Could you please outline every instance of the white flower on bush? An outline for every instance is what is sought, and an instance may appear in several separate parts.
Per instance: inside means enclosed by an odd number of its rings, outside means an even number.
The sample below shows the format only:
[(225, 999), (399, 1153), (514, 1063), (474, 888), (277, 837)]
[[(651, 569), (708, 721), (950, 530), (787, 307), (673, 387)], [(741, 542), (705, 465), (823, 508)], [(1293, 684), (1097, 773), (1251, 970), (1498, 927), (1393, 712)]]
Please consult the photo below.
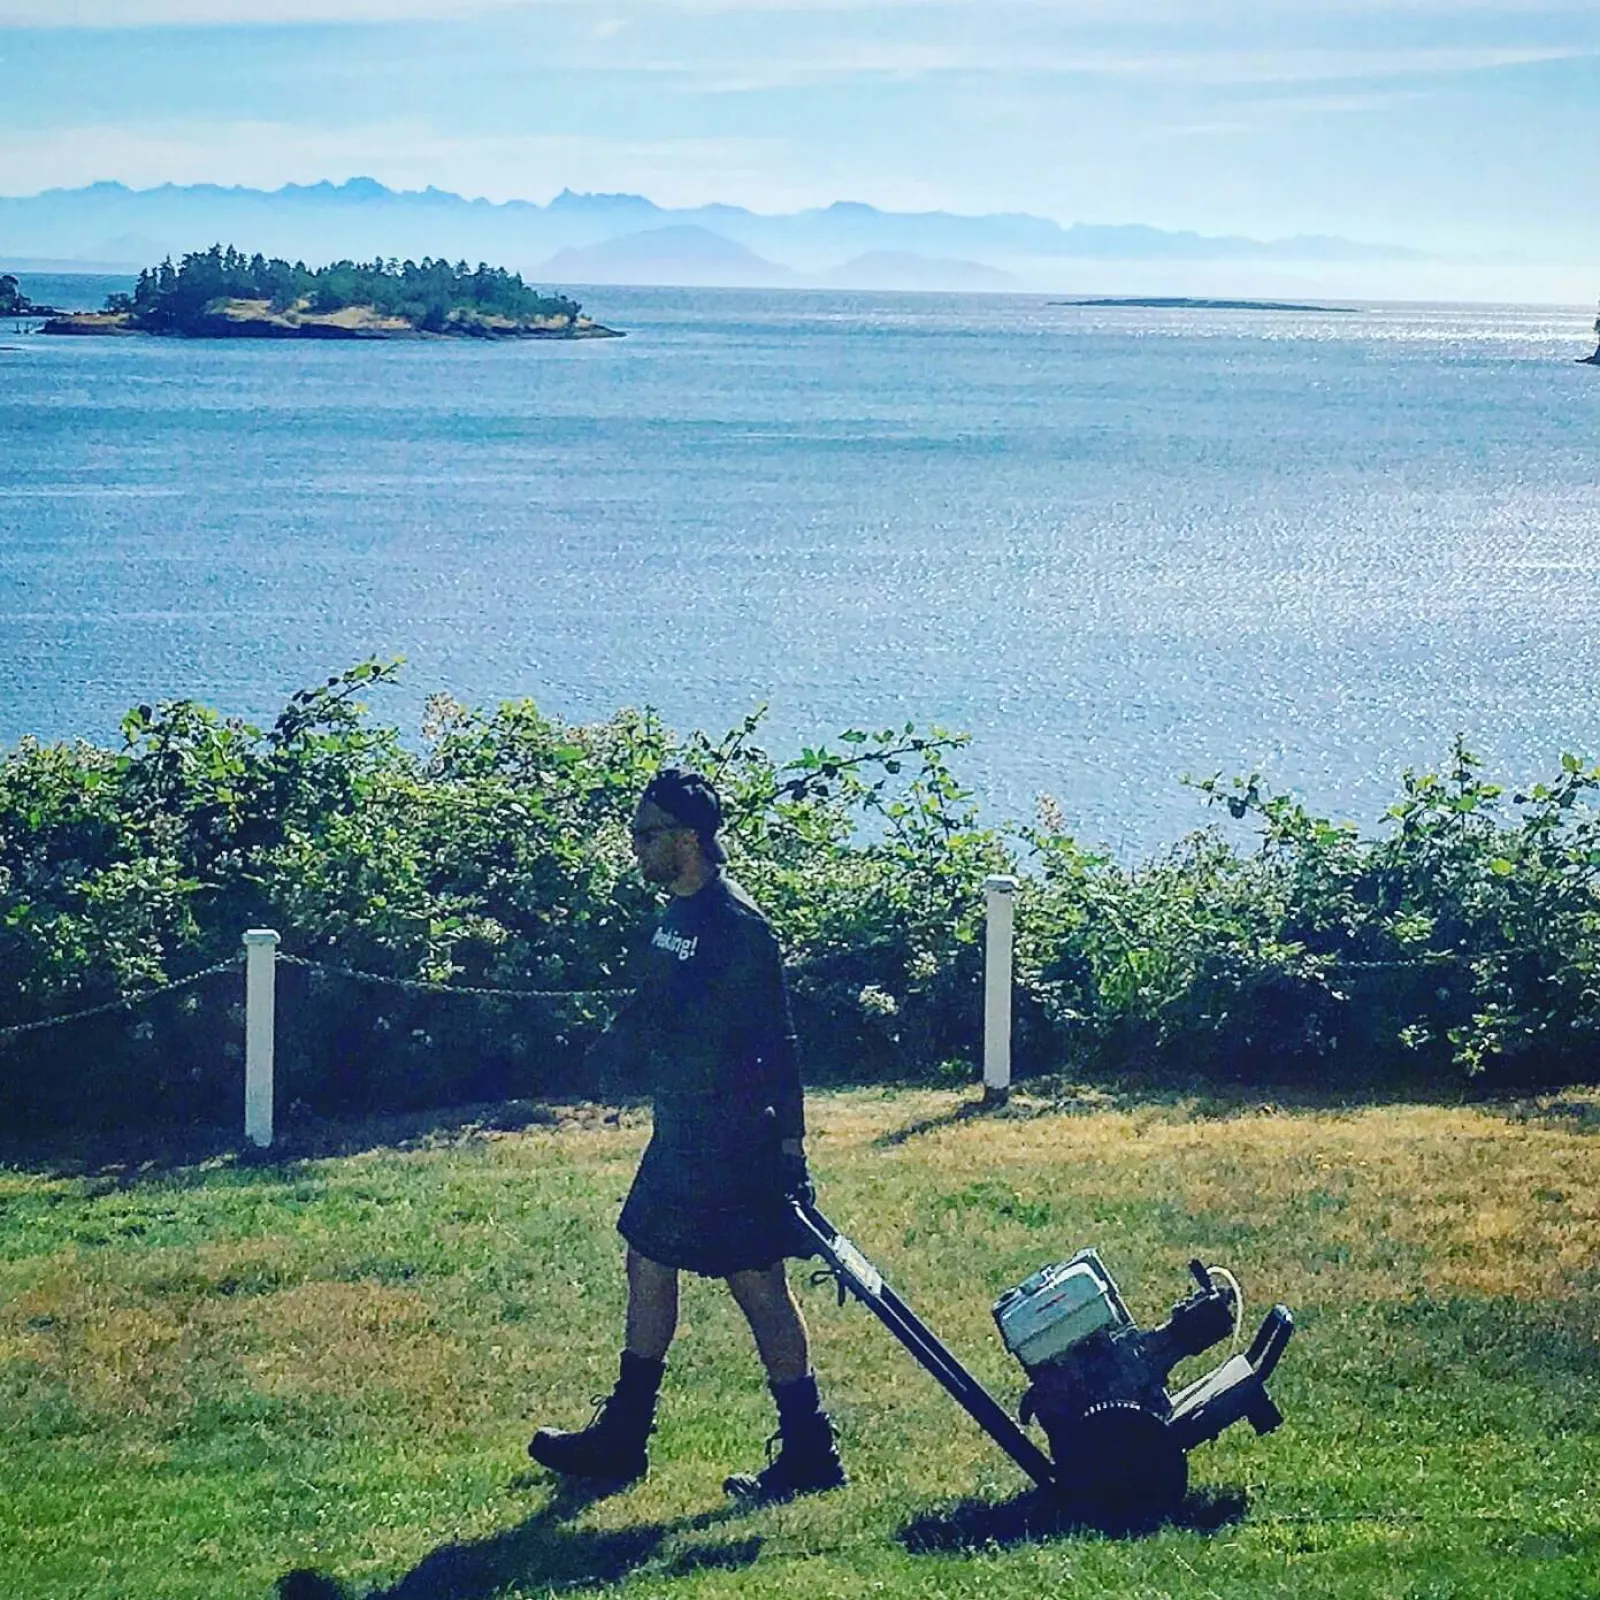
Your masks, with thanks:
[(868, 984), (861, 989), (857, 997), (857, 1003), (866, 1013), (887, 1017), (896, 1015), (899, 1009), (898, 1002), (892, 994), (876, 985)]

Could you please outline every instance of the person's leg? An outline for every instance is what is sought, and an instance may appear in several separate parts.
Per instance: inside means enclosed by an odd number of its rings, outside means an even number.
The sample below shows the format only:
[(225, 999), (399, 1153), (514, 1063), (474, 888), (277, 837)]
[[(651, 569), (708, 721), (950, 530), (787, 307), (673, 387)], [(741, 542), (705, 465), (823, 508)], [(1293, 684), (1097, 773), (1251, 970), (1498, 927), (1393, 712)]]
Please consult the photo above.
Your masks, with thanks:
[(736, 1273), (725, 1280), (749, 1324), (770, 1384), (777, 1386), (804, 1378), (810, 1371), (807, 1329), (799, 1305), (795, 1300), (782, 1262), (770, 1268)]
[(628, 1482), (644, 1475), (648, 1464), (646, 1445), (653, 1428), (657, 1398), (664, 1371), (666, 1354), (676, 1330), (678, 1303), (678, 1272), (642, 1256), (630, 1246), (627, 1253), (628, 1306), (625, 1339), (618, 1380), (610, 1396), (601, 1402), (592, 1423), (582, 1430), (539, 1429), (528, 1447), (531, 1458), (555, 1471), (572, 1476)]
[(677, 1269), (661, 1265), (641, 1255), (630, 1244), (626, 1254), (628, 1297), (624, 1348), (635, 1355), (658, 1362), (664, 1361), (676, 1331), (679, 1302), (679, 1275)]
[(778, 1409), (781, 1452), (758, 1474), (734, 1474), (725, 1481), (726, 1491), (746, 1500), (772, 1500), (837, 1487), (848, 1481), (837, 1452), (832, 1424), (822, 1409), (814, 1376), (810, 1369), (807, 1329), (791, 1291), (782, 1262), (770, 1268), (733, 1274), (726, 1282), (750, 1325)]

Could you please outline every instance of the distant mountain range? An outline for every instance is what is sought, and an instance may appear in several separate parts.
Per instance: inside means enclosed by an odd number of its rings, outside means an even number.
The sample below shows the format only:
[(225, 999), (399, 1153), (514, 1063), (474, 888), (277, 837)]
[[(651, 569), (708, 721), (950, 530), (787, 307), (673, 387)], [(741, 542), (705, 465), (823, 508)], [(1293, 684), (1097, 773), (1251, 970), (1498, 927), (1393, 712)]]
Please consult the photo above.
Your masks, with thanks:
[(561, 250), (534, 270), (542, 280), (560, 284), (659, 284), (715, 287), (732, 286), (781, 287), (800, 283), (800, 275), (707, 228), (693, 225), (678, 225), (623, 234), (602, 242)]
[(791, 285), (806, 282), (865, 288), (1009, 288), (1037, 275), (1041, 263), (1072, 261), (1267, 263), (1391, 262), (1423, 259), (1418, 252), (1324, 236), (1263, 240), (1166, 231), (1146, 226), (1070, 225), (1019, 213), (968, 216), (944, 212), (896, 213), (851, 201), (780, 216), (725, 205), (669, 210), (637, 195), (560, 193), (550, 203), (473, 201), (439, 189), (397, 192), (369, 178), (355, 178), (341, 184), (290, 185), (274, 191), (201, 185), (132, 190), (116, 182), (0, 200), (0, 262), (33, 259), (134, 268), (218, 242), (316, 264), (339, 258), (447, 256), (502, 265), (548, 282)]
[(866, 252), (821, 273), (804, 274), (771, 260), (705, 227), (683, 224), (621, 235), (597, 244), (560, 251), (535, 270), (539, 280), (559, 285), (654, 284), (711, 287), (802, 287), (935, 289), (1003, 292), (1020, 286), (1013, 275), (977, 262), (946, 258), (931, 258), (904, 251)]

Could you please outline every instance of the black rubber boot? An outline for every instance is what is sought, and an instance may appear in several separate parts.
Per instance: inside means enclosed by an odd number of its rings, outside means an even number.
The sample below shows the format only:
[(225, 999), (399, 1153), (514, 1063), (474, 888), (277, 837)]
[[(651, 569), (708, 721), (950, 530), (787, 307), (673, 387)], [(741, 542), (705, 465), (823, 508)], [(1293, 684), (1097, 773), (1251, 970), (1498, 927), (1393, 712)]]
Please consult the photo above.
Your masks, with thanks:
[[(846, 1484), (848, 1480), (837, 1451), (835, 1435), (830, 1419), (821, 1409), (815, 1378), (808, 1374), (805, 1378), (771, 1388), (779, 1410), (779, 1432), (768, 1441), (769, 1464), (757, 1474), (734, 1474), (725, 1480), (724, 1489), (735, 1498), (751, 1503), (772, 1503), (803, 1494), (829, 1490)], [(775, 1444), (781, 1446), (774, 1457), (772, 1451)]]
[(644, 1476), (648, 1465), (646, 1443), (653, 1429), (656, 1404), (665, 1364), (626, 1352), (622, 1353), (619, 1379), (611, 1395), (599, 1400), (593, 1422), (582, 1430), (540, 1428), (528, 1446), (528, 1454), (537, 1462), (562, 1475), (625, 1483)]

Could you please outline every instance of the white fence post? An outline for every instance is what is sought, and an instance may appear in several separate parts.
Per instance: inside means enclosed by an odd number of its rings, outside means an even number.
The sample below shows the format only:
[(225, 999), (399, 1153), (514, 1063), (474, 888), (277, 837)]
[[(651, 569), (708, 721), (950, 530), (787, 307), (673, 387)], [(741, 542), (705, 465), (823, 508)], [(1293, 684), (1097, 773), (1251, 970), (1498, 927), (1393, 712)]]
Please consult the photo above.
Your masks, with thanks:
[(1013, 971), (1013, 943), (1015, 878), (997, 875), (985, 878), (986, 908), (984, 1055), (983, 1062), (984, 1100), (988, 1102), (1004, 1100), (1009, 1093), (1011, 1078), (1011, 1042)]
[(279, 934), (274, 930), (256, 929), (244, 932), (243, 941), (246, 951), (245, 1129), (246, 1137), (258, 1148), (269, 1148), (273, 1139), (275, 1009), (275, 968)]

